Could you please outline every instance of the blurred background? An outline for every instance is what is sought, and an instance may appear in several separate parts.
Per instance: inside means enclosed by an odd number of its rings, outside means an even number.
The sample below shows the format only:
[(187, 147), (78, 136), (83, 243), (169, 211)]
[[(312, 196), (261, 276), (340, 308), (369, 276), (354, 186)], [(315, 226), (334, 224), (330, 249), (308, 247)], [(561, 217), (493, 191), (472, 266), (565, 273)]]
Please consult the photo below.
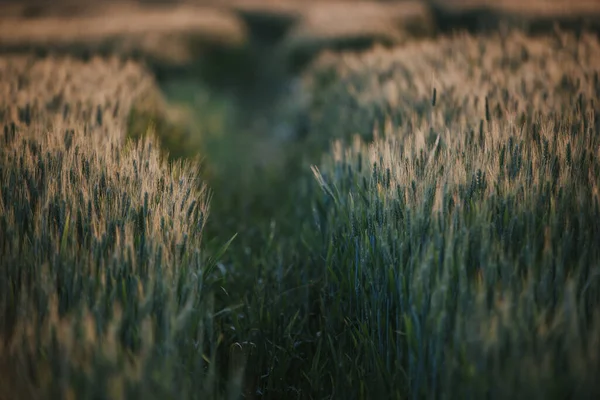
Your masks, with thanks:
[(546, 33), (560, 29), (597, 31), (600, 24), (600, 1), (594, 0), (315, 0), (29, 0), (0, 0), (0, 54), (65, 54), (84, 59), (112, 55), (141, 62), (154, 76), (165, 102), (165, 111), (178, 128), (159, 132), (169, 144), (169, 152), (176, 157), (201, 153), (218, 160), (212, 163), (226, 176), (239, 176), (265, 164), (278, 168), (290, 157), (282, 149), (309, 130), (307, 112), (308, 93), (303, 91), (302, 73), (315, 58), (327, 51), (359, 51), (377, 46), (392, 47), (411, 41), (462, 31), (494, 34), (516, 28), (529, 34)]
[[(210, 155), (230, 152), (236, 145), (248, 153), (255, 147), (257, 155), (250, 157), (260, 163), (272, 161), (282, 143), (298, 137), (307, 130), (305, 113), (307, 94), (302, 92), (301, 75), (310, 62), (325, 51), (359, 51), (376, 45), (389, 47), (454, 31), (503, 32), (513, 27), (534, 34), (562, 29), (598, 31), (600, 24), (600, 1), (588, 0), (262, 0), (0, 0), (0, 53), (66, 54), (86, 59), (96, 56), (114, 55), (142, 62), (153, 74), (168, 104), (170, 112), (191, 138), (170, 149), (175, 156), (197, 153), (198, 148), (190, 144), (202, 140), (207, 147), (211, 137), (220, 137), (209, 150)], [(232, 141), (222, 140), (222, 135), (230, 135)]]
[(42, 56), (50, 54), (66, 54), (85, 59), (111, 55), (137, 60), (150, 69), (164, 97), (169, 120), (175, 120), (183, 133), (165, 132), (172, 156), (183, 156), (201, 153), (214, 158), (225, 175), (242, 175), (253, 169), (244, 166), (266, 164), (280, 166), (286, 157), (282, 147), (308, 130), (306, 113), (308, 98), (301, 83), (302, 73), (317, 56), (327, 51), (360, 51), (377, 45), (387, 47), (402, 45), (408, 41), (459, 31), (486, 33), (504, 32), (514, 27), (531, 34), (546, 33), (561, 29), (598, 31), (600, 24), (600, 1), (591, 0), (252, 0), (0, 0), (0, 54), (32, 53)]

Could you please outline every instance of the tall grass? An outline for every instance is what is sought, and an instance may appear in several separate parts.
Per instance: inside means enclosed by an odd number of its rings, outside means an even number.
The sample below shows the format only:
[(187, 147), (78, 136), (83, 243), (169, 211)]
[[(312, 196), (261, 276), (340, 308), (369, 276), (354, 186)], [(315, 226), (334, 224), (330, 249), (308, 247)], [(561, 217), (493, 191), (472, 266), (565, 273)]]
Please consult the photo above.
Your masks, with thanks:
[[(195, 161), (166, 162), (153, 135), (125, 142), (128, 112), (137, 100), (153, 91), (151, 77), (134, 64), (97, 60), (87, 63), (71, 60), (47, 60), (1, 59), (6, 103), (2, 104), (4, 129), (0, 151), (0, 301), (2, 316), (0, 328), (0, 387), (5, 398), (218, 398), (224, 395), (216, 369), (215, 350), (223, 340), (216, 333), (213, 293), (215, 261), (203, 255), (201, 241), (208, 213), (209, 196)], [(243, 352), (233, 349), (231, 396), (235, 397), (243, 367)], [(47, 98), (56, 99), (52, 104), (44, 103)], [(18, 118), (12, 120), (16, 108)]]
[(366, 54), (324, 58), (314, 71), (312, 84), (318, 87), (314, 112), (315, 129), (347, 138), (358, 132), (353, 142), (339, 140), (314, 174), (323, 190), (314, 204), (315, 222), (321, 236), (323, 268), (321, 341), (318, 346), (321, 376), (312, 370), (315, 387), (329, 381), (335, 398), (595, 398), (600, 392), (596, 377), (600, 371), (600, 252), (599, 248), (600, 120), (599, 100), (600, 45), (595, 37), (561, 35), (554, 38), (530, 39), (516, 33), (484, 39), (465, 36), (412, 45), (393, 51), (375, 50)]

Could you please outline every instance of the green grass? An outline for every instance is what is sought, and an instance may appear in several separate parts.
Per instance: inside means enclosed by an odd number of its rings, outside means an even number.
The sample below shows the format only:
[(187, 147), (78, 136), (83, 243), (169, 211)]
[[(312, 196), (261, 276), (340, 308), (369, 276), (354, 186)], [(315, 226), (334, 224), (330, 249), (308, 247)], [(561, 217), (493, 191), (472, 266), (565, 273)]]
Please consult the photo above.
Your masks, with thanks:
[[(226, 97), (202, 97), (206, 87), (179, 85), (164, 89), (173, 102), (189, 104), (193, 114), (185, 128), (188, 141), (169, 140), (168, 125), (155, 124), (163, 147), (179, 156), (201, 152), (204, 161), (166, 161), (151, 138), (127, 142), (122, 134), (141, 132), (158, 117), (119, 119), (112, 128), (79, 124), (67, 141), (62, 128), (46, 130), (17, 121), (15, 132), (7, 121), (0, 154), (2, 240), (0, 246), (3, 323), (0, 358), (13, 394), (35, 387), (42, 397), (111, 398), (105, 390), (122, 390), (134, 398), (282, 398), (314, 399), (429, 398), (595, 398), (600, 392), (596, 377), (600, 371), (600, 251), (596, 245), (600, 240), (600, 109), (600, 45), (596, 37), (560, 35), (531, 38), (515, 33), (485, 37), (463, 35), (409, 43), (396, 49), (374, 49), (362, 54), (323, 55), (304, 75), (304, 86), (310, 93), (307, 136), (278, 146), (278, 162), (260, 164), (267, 158), (249, 138), (237, 105)], [(96, 189), (103, 177), (109, 191)]]

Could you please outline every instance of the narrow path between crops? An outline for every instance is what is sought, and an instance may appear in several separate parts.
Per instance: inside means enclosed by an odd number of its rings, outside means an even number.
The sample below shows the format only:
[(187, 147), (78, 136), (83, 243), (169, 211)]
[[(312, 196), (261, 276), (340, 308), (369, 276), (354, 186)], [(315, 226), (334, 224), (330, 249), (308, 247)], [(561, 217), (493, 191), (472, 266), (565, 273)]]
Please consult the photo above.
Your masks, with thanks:
[(225, 257), (226, 267), (247, 266), (249, 274), (257, 258), (269, 257), (264, 250), (270, 235), (294, 234), (295, 216), (302, 213), (302, 205), (295, 202), (299, 190), (295, 181), (301, 176), (309, 177), (310, 170), (302, 170), (297, 156), (302, 152), (297, 137), (302, 135), (305, 97), (298, 82), (299, 77), (286, 71), (285, 63), (277, 58), (274, 46), (257, 40), (249, 53), (232, 61), (238, 65), (223, 65), (230, 75), (216, 83), (192, 76), (170, 76), (160, 83), (167, 101), (188, 111), (192, 116), (192, 134), (200, 137), (199, 152), (204, 160), (206, 181), (212, 192), (210, 211), (204, 242), (209, 253), (216, 251), (233, 236), (237, 235)]

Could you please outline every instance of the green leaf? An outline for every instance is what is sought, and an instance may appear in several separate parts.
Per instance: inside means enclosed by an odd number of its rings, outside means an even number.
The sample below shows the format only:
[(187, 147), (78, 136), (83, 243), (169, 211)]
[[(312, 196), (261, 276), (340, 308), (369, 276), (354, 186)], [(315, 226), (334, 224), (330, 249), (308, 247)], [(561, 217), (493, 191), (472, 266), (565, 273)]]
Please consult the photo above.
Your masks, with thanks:
[(70, 211), (69, 210), (65, 221), (65, 225), (61, 238), (61, 240), (60, 251), (62, 255), (66, 250), (67, 240), (70, 222)]
[(218, 250), (215, 255), (208, 260), (207, 265), (204, 271), (203, 270), (203, 275), (206, 276), (210, 275), (215, 268), (218, 262), (221, 258), (226, 252), (231, 244), (238, 234), (236, 232), (233, 237)]

